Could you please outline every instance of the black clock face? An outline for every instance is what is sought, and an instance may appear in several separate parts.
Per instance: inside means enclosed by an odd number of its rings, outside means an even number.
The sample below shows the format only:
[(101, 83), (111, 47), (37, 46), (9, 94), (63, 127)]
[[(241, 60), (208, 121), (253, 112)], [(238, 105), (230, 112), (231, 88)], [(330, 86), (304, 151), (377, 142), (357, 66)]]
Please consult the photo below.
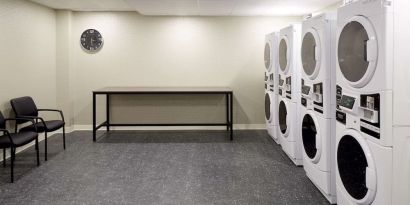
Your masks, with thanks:
[(102, 36), (97, 30), (93, 29), (88, 29), (82, 33), (80, 41), (81, 43), (81, 45), (86, 51), (91, 52), (96, 52), (101, 48), (103, 44), (103, 40)]

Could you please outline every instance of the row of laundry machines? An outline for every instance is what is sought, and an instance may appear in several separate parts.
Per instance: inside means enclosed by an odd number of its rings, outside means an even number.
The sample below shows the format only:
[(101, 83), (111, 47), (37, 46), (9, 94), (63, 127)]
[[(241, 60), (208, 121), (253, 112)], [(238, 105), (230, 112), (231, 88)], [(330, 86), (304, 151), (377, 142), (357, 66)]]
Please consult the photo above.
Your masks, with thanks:
[(410, 204), (410, 61), (407, 53), (410, 48), (410, 0), (358, 0), (346, 2), (336, 11), (308, 17), (299, 24), (293, 24), (276, 32), (267, 35), (264, 55), (266, 71), (265, 78), (265, 114), (268, 133), (283, 150), (295, 165), (304, 167), (307, 176), (330, 202), (343, 205), (370, 204), (380, 205), (397, 204)]

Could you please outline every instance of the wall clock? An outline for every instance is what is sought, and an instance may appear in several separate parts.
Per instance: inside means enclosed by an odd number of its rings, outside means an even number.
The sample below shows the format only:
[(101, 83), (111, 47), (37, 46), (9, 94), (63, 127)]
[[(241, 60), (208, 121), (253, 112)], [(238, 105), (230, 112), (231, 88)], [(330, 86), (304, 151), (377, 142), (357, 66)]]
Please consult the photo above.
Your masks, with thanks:
[(101, 34), (97, 30), (93, 29), (87, 29), (82, 33), (80, 41), (82, 48), (86, 51), (92, 53), (98, 52), (102, 47), (103, 45), (103, 38)]

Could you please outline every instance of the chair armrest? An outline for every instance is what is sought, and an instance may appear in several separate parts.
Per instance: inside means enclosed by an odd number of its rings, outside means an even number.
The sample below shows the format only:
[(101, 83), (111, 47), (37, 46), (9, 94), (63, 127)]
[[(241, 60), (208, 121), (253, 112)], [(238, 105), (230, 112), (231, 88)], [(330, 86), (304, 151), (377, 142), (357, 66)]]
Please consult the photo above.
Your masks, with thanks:
[(61, 117), (62, 121), (65, 122), (64, 115), (63, 116), (63, 111), (62, 110), (52, 109), (38, 109), (36, 110), (41, 112), (42, 111), (55, 112), (59, 112)]
[(13, 140), (9, 132), (7, 131), (9, 130), (4, 129), (0, 129), (0, 131), (1, 131), (6, 135), (8, 136), (11, 143), (12, 144), (14, 144)]
[[(26, 120), (32, 119), (33, 120), (37, 120), (35, 121), (40, 120), (42, 122), (44, 127), (47, 127), (45, 122), (43, 118), (36, 116), (22, 116), (20, 115), (15, 118), (20, 118)], [(35, 127), (36, 129), (38, 128), (36, 127)]]
[(0, 132), (2, 132), (6, 134), (8, 133), (8, 130), (4, 129), (0, 129)]
[[(37, 130), (37, 126), (33, 118), (32, 117), (28, 118), (30, 117), (19, 116), (21, 117), (12, 118), (8, 118), (4, 119), (5, 122), (10, 121), (17, 121), (19, 120), (30, 121), (33, 125), (34, 126), (36, 133), (38, 129)], [(44, 122), (43, 123), (44, 125)]]

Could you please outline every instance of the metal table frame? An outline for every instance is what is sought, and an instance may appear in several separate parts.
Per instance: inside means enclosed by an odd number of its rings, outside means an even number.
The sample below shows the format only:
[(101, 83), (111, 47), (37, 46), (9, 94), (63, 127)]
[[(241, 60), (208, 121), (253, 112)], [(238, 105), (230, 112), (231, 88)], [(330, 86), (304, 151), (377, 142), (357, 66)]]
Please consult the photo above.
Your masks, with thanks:
[[(226, 126), (229, 132), (230, 136), (230, 140), (233, 140), (233, 90), (229, 88), (211, 88), (213, 87), (205, 88), (163, 88), (165, 89), (157, 88), (148, 88), (136, 87), (135, 89), (129, 88), (124, 89), (111, 87), (93, 91), (93, 141), (96, 142), (96, 131), (105, 126), (109, 133), (111, 126)], [(110, 122), (110, 96), (115, 95), (140, 95), (138, 94), (167, 95), (208, 95), (210, 94), (225, 95), (226, 101), (226, 123), (164, 123), (142, 124), (113, 123)], [(106, 95), (106, 121), (98, 125), (97, 124), (96, 101), (97, 95)]]

